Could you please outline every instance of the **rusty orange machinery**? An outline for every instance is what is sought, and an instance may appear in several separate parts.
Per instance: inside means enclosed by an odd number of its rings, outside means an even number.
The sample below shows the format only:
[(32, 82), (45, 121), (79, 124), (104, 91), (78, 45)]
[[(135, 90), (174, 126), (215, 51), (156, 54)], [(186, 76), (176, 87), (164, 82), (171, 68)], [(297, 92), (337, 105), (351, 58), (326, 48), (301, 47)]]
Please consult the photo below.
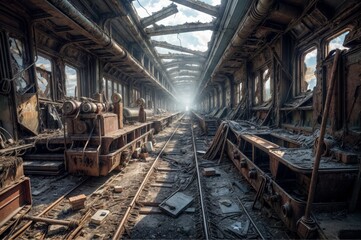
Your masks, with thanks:
[(23, 167), (23, 163), (22, 158), (16, 157), (0, 157), (0, 237), (16, 220), (16, 214), (23, 214), (30, 210), (32, 202), (31, 193), (30, 183), (30, 179), (24, 176)]
[(64, 135), (65, 142), (71, 143), (70, 147), (65, 150), (65, 160), (67, 171), (71, 173), (78, 173), (93, 176), (104, 176), (114, 169), (123, 165), (128, 161), (133, 151), (137, 148), (142, 146), (144, 142), (151, 138), (153, 131), (151, 123), (142, 123), (135, 126), (123, 127), (123, 109), (122, 98), (120, 94), (116, 93), (112, 95), (112, 104), (100, 102), (101, 97), (96, 101), (89, 99), (85, 99), (81, 102), (74, 100), (66, 101), (63, 106), (63, 110), (66, 126), (66, 131)]

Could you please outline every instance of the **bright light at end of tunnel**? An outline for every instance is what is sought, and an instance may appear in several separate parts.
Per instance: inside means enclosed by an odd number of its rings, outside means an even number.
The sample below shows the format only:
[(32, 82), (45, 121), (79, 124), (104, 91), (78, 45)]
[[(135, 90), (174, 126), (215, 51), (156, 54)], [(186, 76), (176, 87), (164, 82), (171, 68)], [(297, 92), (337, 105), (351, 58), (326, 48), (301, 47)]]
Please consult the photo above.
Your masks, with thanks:
[(188, 111), (189, 109), (188, 105), (187, 107), (186, 105), (185, 110)]

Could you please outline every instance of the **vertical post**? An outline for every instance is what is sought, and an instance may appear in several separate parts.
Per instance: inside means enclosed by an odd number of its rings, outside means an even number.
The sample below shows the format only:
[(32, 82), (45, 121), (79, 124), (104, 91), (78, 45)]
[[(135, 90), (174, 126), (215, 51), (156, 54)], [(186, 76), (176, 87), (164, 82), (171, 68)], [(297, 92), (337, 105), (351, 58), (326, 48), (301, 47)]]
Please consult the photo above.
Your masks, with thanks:
[(315, 193), (315, 190), (317, 185), (318, 173), (322, 151), (321, 151), (325, 133), (326, 131), (326, 126), (328, 117), (329, 109), (333, 93), (335, 80), (335, 75), (337, 68), (340, 51), (341, 50), (337, 49), (334, 58), (329, 85), (328, 88), (325, 102), (320, 130), (320, 136), (319, 136), (317, 149), (314, 162), (310, 186), (309, 190), (307, 203), (304, 215), (298, 223), (298, 232), (303, 238), (307, 238), (314, 237), (314, 235), (309, 233), (316, 230), (312, 227), (313, 221), (310, 217), (311, 215), (311, 211)]

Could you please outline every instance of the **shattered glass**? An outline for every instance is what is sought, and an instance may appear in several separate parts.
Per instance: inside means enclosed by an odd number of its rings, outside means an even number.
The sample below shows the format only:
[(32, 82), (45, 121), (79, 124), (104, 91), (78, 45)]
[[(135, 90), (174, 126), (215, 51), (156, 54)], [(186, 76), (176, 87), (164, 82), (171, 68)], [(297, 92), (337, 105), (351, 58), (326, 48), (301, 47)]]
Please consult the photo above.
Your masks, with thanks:
[(28, 71), (24, 71), (25, 67), (25, 52), (24, 45), (22, 41), (18, 39), (10, 37), (9, 39), (10, 53), (10, 58), (12, 69), (13, 76), (15, 77), (15, 81), (16, 89), (17, 92), (27, 92), (25, 91), (29, 88), (30, 82), (29, 75)]
[(39, 55), (36, 64), (36, 74), (38, 87), (38, 91), (39, 97), (47, 98), (50, 99), (51, 97), (51, 89), (50, 91), (51, 86), (50, 85), (52, 77), (52, 64), (50, 60)]

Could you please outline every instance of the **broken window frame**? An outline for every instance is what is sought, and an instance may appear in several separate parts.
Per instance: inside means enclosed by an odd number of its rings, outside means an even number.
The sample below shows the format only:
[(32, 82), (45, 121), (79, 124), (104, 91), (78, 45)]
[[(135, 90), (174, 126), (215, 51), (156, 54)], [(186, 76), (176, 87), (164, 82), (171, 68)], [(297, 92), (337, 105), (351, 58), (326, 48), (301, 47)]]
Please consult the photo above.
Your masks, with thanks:
[[(29, 58), (25, 38), (21, 36), (16, 34), (11, 33), (8, 35), (9, 47), (9, 53), (12, 76), (14, 83), (14, 87), (17, 93), (23, 94), (29, 92), (33, 93), (34, 92), (29, 90), (34, 89), (35, 85), (31, 75), (30, 68), (33, 63), (29, 64)], [(14, 55), (14, 53), (12, 50), (12, 41), (15, 41), (15, 46), (19, 52), (22, 48), (22, 55), (18, 56), (21, 58), (21, 66), (19, 66), (19, 63)], [(23, 83), (26, 85), (22, 86), (22, 84)], [(21, 43), (21, 47), (19, 45)]]
[[(67, 63), (66, 62), (64, 66), (65, 80), (65, 96), (70, 97), (75, 97), (73, 98), (79, 97), (79, 91), (80, 93), (79, 84), (79, 72), (80, 72), (78, 68), (73, 65), (71, 65)], [(70, 68), (75, 70), (76, 74), (76, 81), (75, 79), (76, 84), (74, 90), (73, 94), (75, 95), (70, 95), (68, 92), (68, 84), (67, 79), (68, 81), (68, 76), (65, 69)]]
[[(40, 99), (52, 100), (54, 99), (53, 84), (54, 69), (53, 60), (52, 58), (44, 54), (40, 54), (39, 53), (38, 58), (35, 64), (36, 77), (37, 85), (38, 90), (37, 88), (38, 95)], [(39, 70), (37, 69), (39, 68), (41, 68), (37, 65), (40, 58), (44, 58), (44, 59), (49, 61), (51, 70), (50, 73), (50, 78), (45, 80), (49, 81), (47, 86), (49, 90), (49, 93), (45, 96), (40, 93), (39, 78), (38, 74), (40, 74)], [(50, 72), (46, 69), (41, 69), (44, 71), (49, 73)]]
[[(298, 79), (297, 83), (296, 95), (301, 95), (309, 91), (311, 91), (312, 93), (313, 90), (317, 85), (318, 80), (317, 75), (318, 56), (319, 48), (315, 45), (311, 45), (313, 46), (309, 46), (300, 52), (298, 59), (298, 68), (297, 73)], [(315, 80), (315, 84), (313, 88), (312, 89), (308, 89), (308, 85), (306, 90), (303, 89), (302, 84), (304, 76), (305, 75), (306, 75), (305, 65), (305, 61), (306, 55), (312, 53), (310, 52), (316, 51), (316, 57), (315, 55), (316, 61), (314, 70)]]

